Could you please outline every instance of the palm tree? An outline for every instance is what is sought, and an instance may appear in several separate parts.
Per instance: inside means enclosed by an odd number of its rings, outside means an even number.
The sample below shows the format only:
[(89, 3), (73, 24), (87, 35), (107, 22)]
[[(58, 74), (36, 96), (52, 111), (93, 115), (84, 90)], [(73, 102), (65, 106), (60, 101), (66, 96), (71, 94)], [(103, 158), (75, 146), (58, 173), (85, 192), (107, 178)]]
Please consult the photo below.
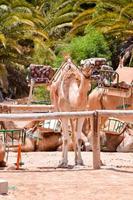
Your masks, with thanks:
[[(8, 0), (4, 0), (0, 2), (0, 63), (4, 63), (10, 74), (13, 71), (9, 69), (13, 66), (15, 66), (19, 69), (18, 72), (18, 79), (20, 78), (19, 73), (20, 75), (20, 68), (24, 65), (28, 65), (28, 63), (32, 62), (32, 52), (33, 54), (35, 48), (32, 47), (40, 46), (39, 45), (46, 49), (48, 45), (45, 45), (48, 40), (48, 34), (44, 30), (43, 26), (46, 24), (44, 17), (41, 16), (39, 12), (39, 11), (34, 10), (36, 9), (24, 0), (18, 1), (20, 0), (13, 0), (15, 1)], [(10, 81), (11, 83), (13, 79), (13, 76), (12, 76), (7, 75), (10, 77)], [(19, 87), (21, 85), (21, 81), (20, 80), (20, 84)]]
[[(96, 18), (89, 23), (93, 25), (94, 25), (102, 30), (102, 32), (108, 35), (114, 35), (117, 37), (122, 38), (126, 38), (132, 35), (133, 33), (133, 28), (132, 30), (133, 22), (132, 23), (133, 15), (132, 11), (133, 7), (133, 3), (129, 3), (132, 1), (128, 0), (124, 1), (120, 0), (119, 3), (116, 1), (112, 1), (112, 4), (106, 5), (109, 7), (105, 7), (106, 12), (105, 12), (100, 16), (96, 16)], [(109, 10), (111, 11), (108, 11)]]
[[(8, 58), (8, 63), (10, 58), (14, 63), (18, 55), (20, 63), (23, 62), (21, 58), (22, 58), (25, 52), (21, 45), (20, 45), (19, 41), (26, 39), (30, 39), (34, 41), (36, 38), (41, 41), (40, 42), (48, 40), (48, 38), (47, 34), (42, 27), (45, 22), (44, 18), (40, 16), (37, 12), (35, 12), (33, 7), (23, 0), (19, 1), (18, 0), (14, 1), (2, 1), (0, 5), (0, 37), (1, 45), (0, 52), (3, 53), (2, 57), (7, 59), (4, 59), (4, 63)], [(26, 58), (25, 56), (24, 59)]]
[(94, 26), (100, 29), (103, 33), (117, 36), (118, 37), (123, 37), (123, 38), (133, 34), (132, 26), (133, 24), (133, 15), (132, 11), (133, 7), (133, 3), (131, 3), (131, 0), (121, 0), (117, 1), (113, 0), (109, 1), (105, 0), (93, 0), (89, 2), (95, 2), (96, 4), (96, 6), (92, 9), (93, 8), (84, 11), (78, 15), (78, 16), (73, 22), (73, 28), (71, 32), (73, 33), (78, 32), (79, 29), (85, 30), (83, 29), (88, 25)]
[(90, 2), (94, 4), (89, 7), (89, 8), (80, 12), (78, 16), (73, 20), (73, 27), (70, 33), (71, 33), (72, 37), (74, 36), (72, 35), (83, 35), (89, 32), (90, 31), (92, 26), (94, 27), (103, 33), (106, 38), (107, 39), (110, 46), (110, 50), (113, 52), (112, 57), (114, 68), (116, 68), (118, 64), (118, 47), (121, 42), (128, 39), (129, 37), (133, 35), (133, 11), (132, 13), (133, 5), (132, 0), (118, 0), (120, 1), (113, 0), (107, 1), (109, 0), (92, 0), (88, 1), (84, 0), (79, 1), (82, 2)]

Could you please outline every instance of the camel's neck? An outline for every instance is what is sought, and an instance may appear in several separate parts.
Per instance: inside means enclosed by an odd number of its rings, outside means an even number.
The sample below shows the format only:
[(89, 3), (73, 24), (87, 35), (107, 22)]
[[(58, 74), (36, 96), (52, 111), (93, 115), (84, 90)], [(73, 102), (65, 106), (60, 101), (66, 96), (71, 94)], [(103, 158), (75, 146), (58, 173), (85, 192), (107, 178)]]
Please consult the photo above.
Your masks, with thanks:
[(75, 76), (72, 76), (62, 82), (61, 92), (62, 100), (63, 98), (65, 103), (66, 101), (66, 105), (74, 109), (75, 110), (84, 110), (86, 108), (87, 100), (87, 94), (89, 90), (90, 92), (91, 86), (90, 80), (86, 79), (84, 76), (80, 77), (80, 80), (77, 80)]
[(91, 90), (91, 82), (89, 78), (86, 78), (83, 74), (81, 77), (81, 80), (79, 88), (79, 92), (81, 93), (85, 93)]
[(11, 121), (5, 121), (4, 124), (5, 129), (15, 129), (16, 128), (15, 124)]

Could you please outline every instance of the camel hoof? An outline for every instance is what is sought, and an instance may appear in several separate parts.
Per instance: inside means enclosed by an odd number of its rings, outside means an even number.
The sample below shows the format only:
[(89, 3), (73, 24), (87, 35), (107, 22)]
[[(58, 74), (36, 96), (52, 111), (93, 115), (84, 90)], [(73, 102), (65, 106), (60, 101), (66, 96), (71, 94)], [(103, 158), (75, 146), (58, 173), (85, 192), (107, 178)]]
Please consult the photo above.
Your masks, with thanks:
[(105, 165), (102, 160), (100, 160), (100, 164), (101, 166), (105, 166)]
[(68, 164), (64, 162), (60, 162), (58, 166), (58, 168), (68, 168)]
[(0, 167), (6, 167), (6, 162), (4, 161), (0, 161)]
[(82, 160), (78, 160), (80, 161), (75, 161), (75, 165), (84, 166), (84, 164)]

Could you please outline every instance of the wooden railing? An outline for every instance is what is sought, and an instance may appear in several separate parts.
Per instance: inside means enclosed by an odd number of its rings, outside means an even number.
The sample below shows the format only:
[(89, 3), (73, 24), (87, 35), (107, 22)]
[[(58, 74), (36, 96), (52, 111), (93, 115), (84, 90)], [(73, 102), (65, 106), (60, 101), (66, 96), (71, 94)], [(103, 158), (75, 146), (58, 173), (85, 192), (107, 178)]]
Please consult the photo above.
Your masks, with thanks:
[[(13, 105), (12, 109), (13, 108), (20, 110), (21, 107), (25, 108), (21, 110), (25, 110), (27, 107), (28, 112), (31, 109), (31, 111), (35, 110), (37, 113), (19, 113), (0, 114), (0, 121), (14, 121), (12, 120), (19, 121), (23, 121), (28, 120), (26, 121), (36, 120), (40, 121), (48, 119), (53, 119), (72, 118), (79, 118), (81, 117), (90, 118), (92, 126), (93, 134), (92, 133), (93, 143), (92, 145), (93, 149), (93, 168), (95, 169), (99, 169), (101, 165), (100, 152), (100, 141), (99, 126), (101, 118), (106, 116), (107, 117), (118, 117), (116, 118), (123, 117), (130, 118), (130, 121), (133, 121), (133, 110), (100, 110), (92, 111), (72, 112), (61, 112), (39, 113), (37, 112), (40, 112), (40, 107), (42, 107), (43, 106), (34, 105), (33, 107), (30, 105), (28, 106), (27, 104), (26, 106), (22, 105)], [(49, 110), (49, 107), (45, 106), (43, 107), (48, 108), (47, 110)], [(41, 112), (44, 112), (44, 110), (41, 110)], [(32, 109), (30, 108), (35, 108), (32, 110)]]
[(54, 107), (53, 105), (40, 105), (34, 104), (36, 105), (32, 104), (29, 105), (25, 104), (27, 105), (17, 104), (1, 104), (3, 103), (0, 104), (3, 108), (3, 111), (5, 107), (7, 111), (8, 110), (12, 112), (10, 113), (21, 113), (26, 112), (26, 113), (41, 112), (46, 112), (53, 111)]

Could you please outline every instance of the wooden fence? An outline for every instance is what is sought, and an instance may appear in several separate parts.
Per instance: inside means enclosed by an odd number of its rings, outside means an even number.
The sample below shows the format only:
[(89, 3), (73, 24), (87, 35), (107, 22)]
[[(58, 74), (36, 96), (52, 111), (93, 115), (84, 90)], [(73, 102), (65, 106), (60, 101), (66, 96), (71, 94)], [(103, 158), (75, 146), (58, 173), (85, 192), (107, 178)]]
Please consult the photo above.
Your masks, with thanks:
[(14, 104), (2, 104), (1, 102), (0, 106), (2, 106), (4, 111), (4, 107), (12, 113), (24, 113), (22, 112), (26, 113), (41, 112), (46, 112), (53, 111), (54, 107), (53, 105), (33, 105), (35, 104), (31, 105), (30, 103), (30, 105)]
[[(31, 109), (30, 111), (35, 112), (35, 111), (38, 113), (13, 113), (7, 114), (1, 113), (0, 116), (0, 121), (9, 121), (13, 120), (18, 121), (23, 121), (28, 120), (26, 121), (36, 120), (40, 121), (48, 119), (53, 119), (72, 118), (79, 118), (81, 117), (90, 118), (91, 121), (93, 126), (93, 135), (92, 133), (93, 142), (92, 146), (93, 152), (93, 169), (99, 169), (101, 165), (100, 152), (100, 140), (99, 127), (99, 123), (102, 117), (118, 117), (116, 118), (123, 117), (130, 118), (130, 121), (133, 120), (133, 110), (100, 110), (92, 111), (72, 112), (57, 112), (45, 113), (44, 114), (44, 110), (41, 109), (42, 114), (41, 112), (40, 114), (40, 107), (38, 105), (34, 105), (33, 107), (30, 105), (25, 105), (27, 106), (21, 105), (11, 105), (12, 108), (12, 106), (16, 109), (20, 109), (21, 107), (26, 109), (27, 108), (28, 110)], [(44, 106), (47, 111), (49, 110), (50, 106)], [(53, 107), (51, 104), (51, 108), (53, 109)], [(33, 109), (30, 108), (35, 108)]]

